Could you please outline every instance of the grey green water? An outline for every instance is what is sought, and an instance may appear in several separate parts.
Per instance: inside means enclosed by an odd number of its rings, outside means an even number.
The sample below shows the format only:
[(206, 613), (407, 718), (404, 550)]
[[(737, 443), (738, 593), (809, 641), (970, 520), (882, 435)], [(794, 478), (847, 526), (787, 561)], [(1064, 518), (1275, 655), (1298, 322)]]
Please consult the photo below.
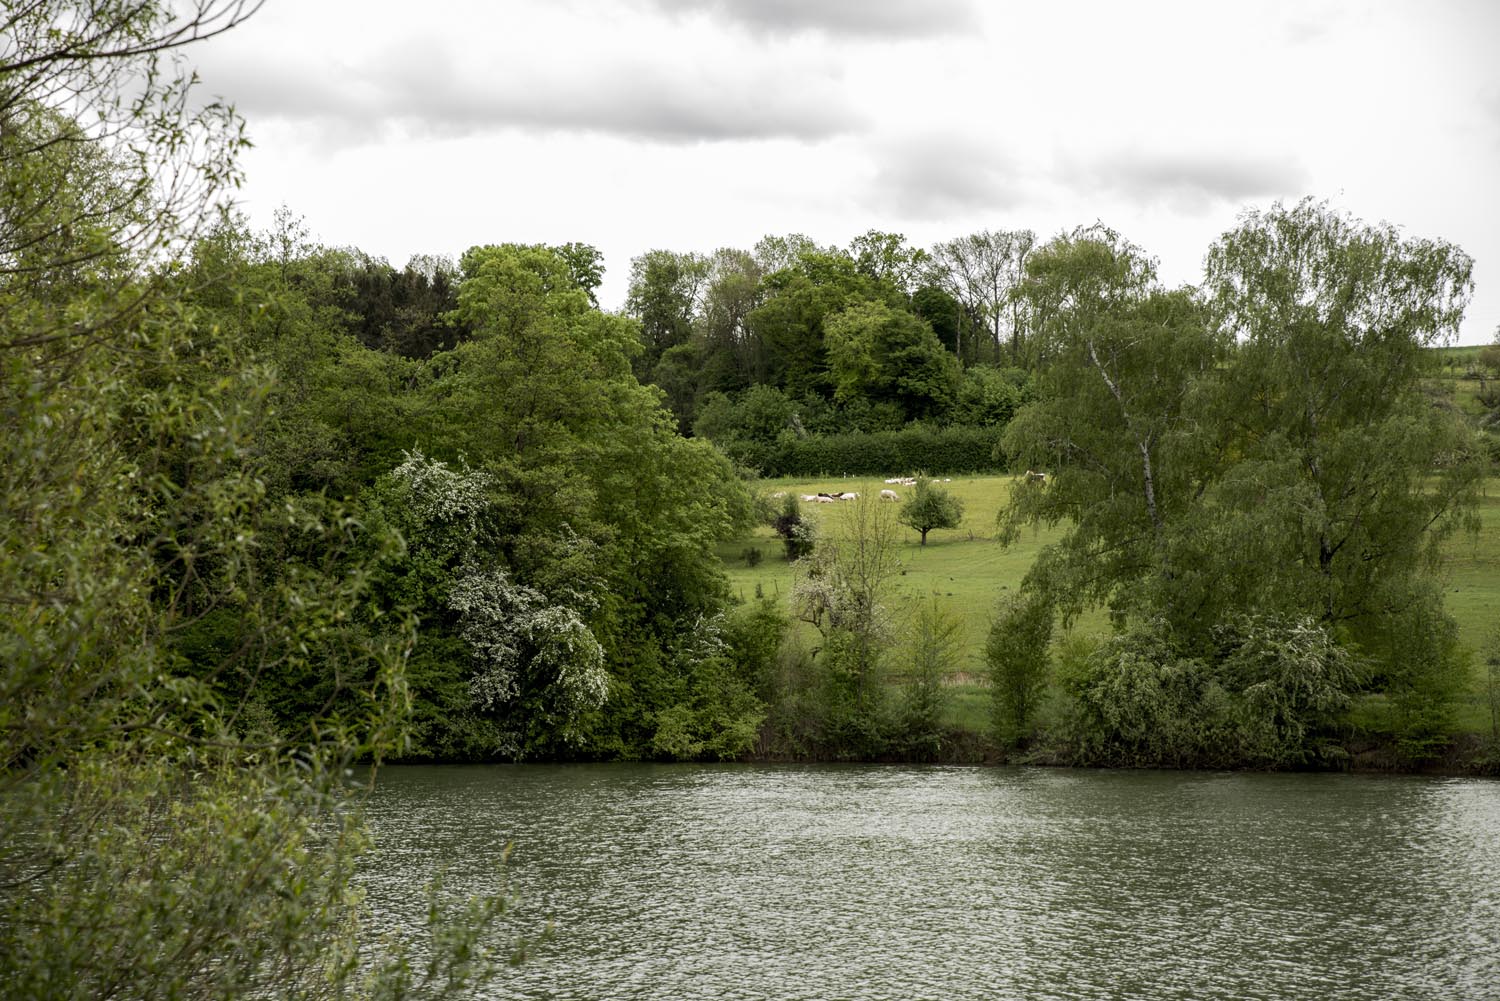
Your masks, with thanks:
[(551, 917), (558, 931), (531, 961), (503, 979), (495, 998), (992, 999), (1500, 999), (1500, 783), (1481, 780), (1335, 775), (1278, 775), (858, 766), (601, 766), (396, 767), (383, 771), (370, 807), (380, 851), (368, 880), (372, 900), (389, 921), (418, 913), (425, 881), (441, 865), (453, 886), (491, 887), (504, 845), (514, 843), (508, 881), (523, 899), (521, 926)]

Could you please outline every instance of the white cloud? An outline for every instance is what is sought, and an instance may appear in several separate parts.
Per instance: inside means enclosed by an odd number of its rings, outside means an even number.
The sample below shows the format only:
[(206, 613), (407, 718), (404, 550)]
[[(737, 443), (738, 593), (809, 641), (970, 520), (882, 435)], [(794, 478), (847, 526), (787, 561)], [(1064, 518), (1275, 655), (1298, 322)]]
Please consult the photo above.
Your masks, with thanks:
[(949, 36), (978, 28), (978, 19), (972, 3), (967, 0), (645, 0), (650, 5), (673, 14), (695, 14), (720, 19), (759, 34), (774, 36), (811, 32), (856, 39), (886, 38), (897, 40)]

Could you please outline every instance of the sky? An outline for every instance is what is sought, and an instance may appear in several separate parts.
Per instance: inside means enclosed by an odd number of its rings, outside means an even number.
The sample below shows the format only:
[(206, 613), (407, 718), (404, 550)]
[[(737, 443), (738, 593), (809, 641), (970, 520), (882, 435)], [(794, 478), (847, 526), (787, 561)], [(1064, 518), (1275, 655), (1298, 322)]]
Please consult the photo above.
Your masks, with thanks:
[(1207, 249), (1245, 210), (1314, 197), (1365, 220), (1395, 223), (1409, 236), (1448, 240), (1475, 258), (1475, 290), (1459, 341), (1488, 343), (1500, 327), (1500, 7), (1494, 0), (1319, 0), (1216, 2), (872, 0), (271, 0), (248, 22), (192, 52), (205, 90), (235, 103), (252, 139), (239, 206), (261, 228), (285, 204), (322, 244), (357, 247), (401, 267), (414, 254), (458, 255), (474, 244), (588, 242), (603, 251), (607, 271), (598, 299), (608, 309), (623, 305), (632, 258), (652, 249), (708, 253), (721, 246), (749, 248), (765, 234), (804, 233), (822, 245), (843, 245), (869, 229), (903, 233), (917, 247), (984, 230), (1031, 228), (1042, 238), (1100, 220), (1152, 254), (1166, 284), (1197, 284)]

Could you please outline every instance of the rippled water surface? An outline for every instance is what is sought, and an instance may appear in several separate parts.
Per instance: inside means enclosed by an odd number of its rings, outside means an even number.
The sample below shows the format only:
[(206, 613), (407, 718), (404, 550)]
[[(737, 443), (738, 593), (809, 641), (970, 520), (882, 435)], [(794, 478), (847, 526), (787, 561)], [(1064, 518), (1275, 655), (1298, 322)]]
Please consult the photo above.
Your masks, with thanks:
[(558, 932), (529, 963), (501, 979), (497, 998), (781, 998), (1500, 999), (1500, 783), (1480, 780), (1330, 775), (1265, 775), (856, 766), (828, 767), (600, 765), (390, 768), (382, 772), (370, 808), (379, 851), (368, 880), (372, 901), (388, 921), (419, 914), (425, 882), (441, 866), (451, 887), (493, 888), (504, 846), (513, 843), (508, 882), (522, 897), (522, 924), (552, 919)]

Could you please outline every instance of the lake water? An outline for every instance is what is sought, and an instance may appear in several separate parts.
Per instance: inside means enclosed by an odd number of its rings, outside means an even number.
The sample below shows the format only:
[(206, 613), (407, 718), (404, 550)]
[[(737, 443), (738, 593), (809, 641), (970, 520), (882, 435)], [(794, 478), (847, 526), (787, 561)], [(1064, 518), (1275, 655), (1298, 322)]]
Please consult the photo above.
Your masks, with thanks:
[(451, 887), (491, 888), (504, 846), (513, 843), (508, 883), (522, 897), (520, 928), (551, 918), (557, 932), (528, 963), (504, 977), (492, 996), (526, 998), (929, 999), (1500, 999), (1500, 782), (1351, 775), (1284, 775), (866, 766), (589, 766), (395, 767), (382, 771), (369, 808), (379, 850), (368, 878), (372, 901), (388, 921), (419, 914), (425, 881), (441, 866)]

